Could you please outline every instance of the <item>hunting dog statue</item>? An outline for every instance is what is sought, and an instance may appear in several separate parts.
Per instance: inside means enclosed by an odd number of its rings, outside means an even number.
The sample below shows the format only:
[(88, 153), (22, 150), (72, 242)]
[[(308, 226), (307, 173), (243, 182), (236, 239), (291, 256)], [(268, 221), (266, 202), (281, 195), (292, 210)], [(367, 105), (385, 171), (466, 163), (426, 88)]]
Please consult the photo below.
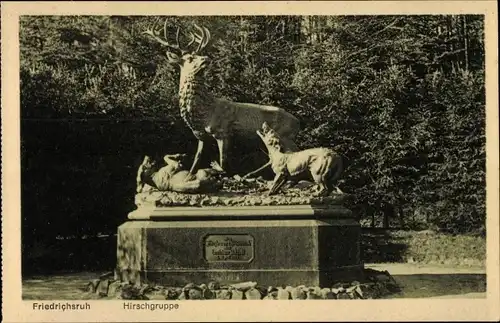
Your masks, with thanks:
[[(201, 156), (206, 141), (212, 137), (216, 140), (219, 153), (219, 165), (225, 170), (230, 139), (236, 131), (253, 137), (256, 130), (260, 129), (263, 122), (267, 122), (282, 138), (283, 149), (290, 151), (298, 150), (294, 140), (301, 126), (298, 119), (283, 109), (278, 107), (248, 103), (233, 102), (225, 99), (213, 97), (208, 91), (203, 74), (210, 61), (209, 57), (200, 54), (210, 41), (211, 35), (207, 28), (194, 25), (199, 33), (189, 33), (191, 40), (188, 45), (183, 49), (179, 43), (180, 28), (177, 29), (176, 44), (169, 44), (167, 37), (167, 20), (163, 27), (163, 39), (159, 37), (160, 31), (155, 29), (154, 25), (143, 32), (159, 43), (168, 48), (167, 54), (168, 62), (180, 68), (179, 97), (180, 115), (198, 141), (197, 148), (189, 174), (194, 174)], [(270, 165), (269, 162), (258, 169), (244, 176), (247, 177), (256, 173)], [(187, 50), (194, 42), (198, 43), (197, 49), (191, 51)]]
[(199, 170), (191, 177), (188, 171), (183, 169), (183, 160), (187, 156), (184, 154), (164, 155), (165, 166), (160, 166), (150, 157), (146, 155), (138, 169), (136, 181), (137, 183), (137, 192), (142, 193), (145, 185), (146, 184), (161, 191), (172, 191), (180, 193), (199, 193), (216, 191), (220, 186), (218, 182), (219, 178), (224, 172), (216, 162), (211, 163), (212, 168)]
[(272, 169), (275, 174), (275, 178), (269, 191), (269, 195), (276, 194), (289, 179), (295, 183), (300, 179), (312, 179), (317, 186), (315, 195), (329, 195), (335, 188), (338, 194), (343, 193), (335, 184), (343, 170), (343, 165), (341, 156), (331, 149), (327, 148), (314, 148), (292, 152), (287, 152), (283, 150), (282, 142), (278, 133), (265, 122), (263, 122), (261, 130), (257, 130), (256, 132), (266, 146), (268, 151)]

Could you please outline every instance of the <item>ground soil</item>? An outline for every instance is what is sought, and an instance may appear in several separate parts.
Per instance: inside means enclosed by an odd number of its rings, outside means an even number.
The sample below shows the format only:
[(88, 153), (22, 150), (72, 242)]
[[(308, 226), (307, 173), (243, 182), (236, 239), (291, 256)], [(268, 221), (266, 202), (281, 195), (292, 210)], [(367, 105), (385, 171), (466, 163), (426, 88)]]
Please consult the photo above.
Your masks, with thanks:
[[(383, 263), (381, 264), (366, 264), (365, 267), (380, 270), (387, 270), (395, 279), (402, 288), (402, 293), (392, 295), (388, 298), (486, 298), (486, 276), (484, 268), (476, 267), (456, 267), (441, 265), (402, 264), (394, 263)], [(79, 272), (77, 273), (66, 273), (23, 277), (23, 299), (28, 300), (66, 300), (97, 299), (97, 296), (90, 295), (82, 289), (91, 280), (103, 273), (95, 272)]]

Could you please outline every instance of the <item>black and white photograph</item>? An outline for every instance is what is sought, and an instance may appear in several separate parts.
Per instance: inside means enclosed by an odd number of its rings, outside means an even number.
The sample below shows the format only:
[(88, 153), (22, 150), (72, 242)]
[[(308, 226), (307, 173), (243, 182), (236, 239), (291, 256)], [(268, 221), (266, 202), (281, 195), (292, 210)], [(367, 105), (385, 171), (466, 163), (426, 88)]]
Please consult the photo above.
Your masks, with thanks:
[[(485, 14), (306, 14), (176, 15), (164, 10), (147, 14), (86, 14), (18, 15), (18, 89), (20, 224), (20, 294), (33, 313), (53, 310), (82, 315), (96, 302), (115, 304), (126, 317), (128, 312), (169, 313), (195, 300), (279, 301), (306, 300), (328, 301), (325, 308), (373, 300), (452, 300), (487, 301), (489, 286), (487, 247), (498, 228), (487, 226), (487, 204), (487, 161), (493, 158), (498, 172), (498, 151), (487, 152), (487, 72), (498, 66), (486, 67)], [(9, 185), (2, 180), (2, 195)]]

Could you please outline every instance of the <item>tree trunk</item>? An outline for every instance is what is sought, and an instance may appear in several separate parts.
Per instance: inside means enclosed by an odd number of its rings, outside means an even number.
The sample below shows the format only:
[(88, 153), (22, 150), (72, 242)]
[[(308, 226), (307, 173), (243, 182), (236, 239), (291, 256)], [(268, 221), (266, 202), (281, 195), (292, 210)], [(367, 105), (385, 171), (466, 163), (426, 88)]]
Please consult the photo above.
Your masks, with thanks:
[(370, 205), (368, 205), (367, 208), (367, 212), (368, 214), (371, 218), (371, 228), (375, 228), (375, 213), (374, 208)]
[(302, 22), (300, 18), (296, 18), (298, 19), (295, 19), (295, 24), (294, 22), (295, 30), (296, 40), (295, 40), (297, 44), (300, 44), (302, 40), (301, 33), (301, 28)]
[(465, 69), (468, 70), (469, 68), (469, 55), (468, 50), (469, 52), (468, 39), (468, 32), (467, 27), (468, 29), (467, 22), (467, 16), (464, 15), (463, 18), (463, 33), (464, 49)]
[(400, 204), (397, 208), (397, 212), (399, 221), (400, 228), (402, 229), (406, 228), (405, 227), (404, 215), (403, 208)]
[(389, 229), (390, 225), (389, 222), (389, 218), (393, 216), (392, 215), (394, 212), (394, 207), (390, 204), (384, 204), (383, 209), (383, 228), (385, 229)]

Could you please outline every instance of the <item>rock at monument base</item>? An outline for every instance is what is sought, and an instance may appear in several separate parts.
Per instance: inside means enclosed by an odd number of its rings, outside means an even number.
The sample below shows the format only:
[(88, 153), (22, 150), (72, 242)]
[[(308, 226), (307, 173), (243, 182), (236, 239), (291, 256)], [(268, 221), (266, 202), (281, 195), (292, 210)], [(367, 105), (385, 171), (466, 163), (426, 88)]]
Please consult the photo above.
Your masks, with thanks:
[(236, 290), (232, 290), (231, 293), (231, 299), (234, 300), (243, 300), (244, 294), (242, 291)]
[[(115, 278), (135, 284), (152, 283), (167, 286), (183, 286), (190, 282), (198, 284), (214, 281), (224, 284), (229, 284), (248, 281), (266, 286), (297, 285), (331, 287), (335, 281), (354, 281), (362, 275), (363, 266), (360, 260), (359, 244), (360, 226), (347, 209), (340, 206), (324, 208), (316, 208), (305, 206), (286, 207), (282, 206), (248, 208), (229, 207), (207, 208), (200, 207), (184, 208), (181, 213), (177, 207), (141, 210), (144, 220), (126, 222), (118, 228), (118, 259)], [(235, 220), (239, 217), (248, 218)]]
[(290, 299), (290, 295), (289, 291), (281, 288), (278, 288), (277, 299), (282, 300), (286, 300)]
[(245, 292), (245, 298), (249, 300), (260, 300), (262, 297), (262, 295), (259, 290), (255, 289), (256, 288), (252, 288)]
[[(227, 286), (219, 286), (211, 291), (206, 284), (197, 285), (190, 283), (183, 288), (179, 287), (151, 286), (147, 284), (138, 285), (117, 281), (110, 282), (107, 294), (100, 294), (100, 298), (105, 297), (109, 299), (148, 300), (209, 300), (213, 299), (238, 300), (319, 300), (338, 299), (343, 300), (384, 298), (401, 291), (400, 287), (389, 273), (374, 271), (370, 269), (364, 269), (364, 278), (361, 282), (357, 281), (337, 283), (333, 288), (307, 287), (303, 285), (293, 287), (288, 285), (286, 288), (273, 286), (268, 287), (258, 286), (247, 288), (249, 284), (253, 286), (255, 282), (248, 282)], [(97, 283), (96, 288), (101, 284), (107, 285), (108, 282), (104, 279), (94, 280), (89, 284)], [(97, 294), (87, 287), (83, 288), (92, 296)]]

